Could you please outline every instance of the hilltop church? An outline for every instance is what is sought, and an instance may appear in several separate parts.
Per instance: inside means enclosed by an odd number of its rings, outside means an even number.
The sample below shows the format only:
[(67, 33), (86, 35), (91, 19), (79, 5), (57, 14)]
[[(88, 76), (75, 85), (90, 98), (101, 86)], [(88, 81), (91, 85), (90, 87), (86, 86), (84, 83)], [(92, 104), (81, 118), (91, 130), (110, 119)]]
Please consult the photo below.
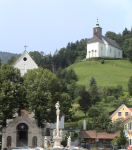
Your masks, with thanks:
[(122, 50), (118, 44), (113, 40), (106, 37), (102, 35), (102, 29), (99, 25), (98, 21), (97, 19), (97, 23), (96, 25), (93, 29), (93, 36), (87, 43), (87, 52), (86, 59), (96, 57), (109, 57), (118, 58), (122, 58)]
[[(46, 136), (48, 140), (49, 144), (51, 142), (53, 129), (57, 128), (56, 127), (56, 123), (47, 123), (45, 124), (45, 128), (38, 127), (37, 121), (38, 120), (34, 118), (34, 113), (29, 114), (28, 111), (24, 110), (21, 110), (21, 116), (18, 116), (18, 114), (15, 114), (13, 118), (15, 119), (7, 119), (6, 122), (7, 126), (6, 127), (2, 129), (2, 149), (5, 147), (20, 147), (24, 146), (33, 147), (38, 147), (36, 146), (42, 147), (44, 142), (44, 137)], [(13, 65), (13, 67), (18, 68), (19, 68), (22, 76), (26, 73), (28, 69), (31, 69), (38, 68), (37, 64), (34, 61), (31, 57), (27, 52), (26, 49), (16, 61)], [(59, 123), (61, 129), (64, 129), (64, 115), (62, 115), (62, 116)]]

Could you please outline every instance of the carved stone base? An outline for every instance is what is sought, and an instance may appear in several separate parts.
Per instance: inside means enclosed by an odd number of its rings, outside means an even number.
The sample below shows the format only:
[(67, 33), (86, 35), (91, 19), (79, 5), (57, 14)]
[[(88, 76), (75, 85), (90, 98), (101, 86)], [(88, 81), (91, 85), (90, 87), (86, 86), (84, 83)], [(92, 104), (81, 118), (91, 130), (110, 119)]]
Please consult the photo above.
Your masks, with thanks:
[(54, 144), (53, 148), (63, 148), (63, 146), (61, 144), (62, 138), (61, 137), (57, 137), (52, 140), (54, 140)]

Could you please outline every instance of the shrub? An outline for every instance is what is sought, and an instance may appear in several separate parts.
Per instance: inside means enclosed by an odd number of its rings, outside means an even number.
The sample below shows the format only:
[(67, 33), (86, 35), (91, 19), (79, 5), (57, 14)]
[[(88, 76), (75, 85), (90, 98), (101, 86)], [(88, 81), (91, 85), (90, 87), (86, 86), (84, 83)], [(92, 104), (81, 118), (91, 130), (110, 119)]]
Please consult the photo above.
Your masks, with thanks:
[(105, 64), (103, 63), (105, 62), (103, 58), (101, 61), (101, 64)]

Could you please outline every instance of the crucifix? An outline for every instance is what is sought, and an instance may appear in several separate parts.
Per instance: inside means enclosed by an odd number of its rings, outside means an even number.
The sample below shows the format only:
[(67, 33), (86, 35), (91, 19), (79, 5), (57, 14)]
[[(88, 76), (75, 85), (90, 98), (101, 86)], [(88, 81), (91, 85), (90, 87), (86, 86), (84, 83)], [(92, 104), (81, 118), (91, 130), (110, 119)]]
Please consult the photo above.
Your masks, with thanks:
[(29, 47), (25, 45), (25, 47), (24, 45), (25, 49), (26, 51), (26, 47)]

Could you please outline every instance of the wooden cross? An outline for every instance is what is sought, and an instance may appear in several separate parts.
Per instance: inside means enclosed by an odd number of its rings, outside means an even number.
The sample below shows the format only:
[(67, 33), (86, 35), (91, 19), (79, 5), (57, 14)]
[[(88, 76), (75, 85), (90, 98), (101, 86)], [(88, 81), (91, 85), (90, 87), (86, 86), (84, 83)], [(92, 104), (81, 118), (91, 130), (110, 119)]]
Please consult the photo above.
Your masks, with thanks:
[(26, 51), (26, 47), (29, 47), (25, 45), (25, 47), (24, 45), (25, 49)]

